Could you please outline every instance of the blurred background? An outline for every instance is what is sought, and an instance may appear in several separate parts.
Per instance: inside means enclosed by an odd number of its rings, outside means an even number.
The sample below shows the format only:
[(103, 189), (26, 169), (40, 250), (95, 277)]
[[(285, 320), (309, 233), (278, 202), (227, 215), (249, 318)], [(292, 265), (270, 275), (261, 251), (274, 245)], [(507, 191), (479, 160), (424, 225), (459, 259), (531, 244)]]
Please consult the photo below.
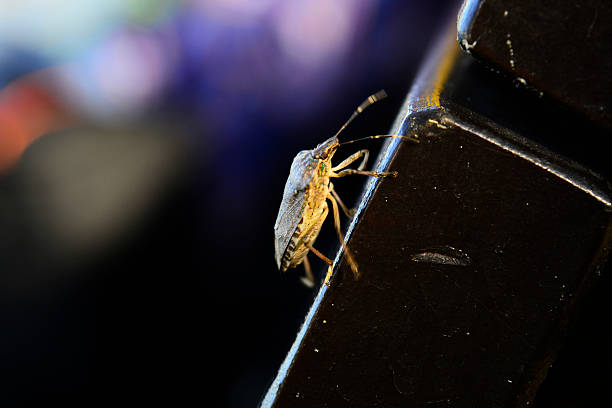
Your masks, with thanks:
[[(0, 377), (2, 406), (37, 406), (50, 403), (91, 406), (119, 402), (137, 403), (194, 401), (205, 406), (252, 407), (260, 401), (296, 335), (315, 293), (300, 283), (301, 268), (280, 275), (274, 260), (273, 227), (292, 159), (298, 151), (312, 148), (335, 132), (364, 98), (384, 87), (390, 98), (369, 109), (344, 134), (345, 140), (388, 131), (423, 56), (446, 19), (451, 1), (329, 0), (112, 0), (98, 1), (37, 0), (0, 3)], [(337, 181), (336, 186), (347, 204), (354, 205), (365, 179)], [(328, 224), (317, 244), (329, 256), (339, 246)], [(357, 149), (349, 145), (336, 155), (339, 161)], [(324, 275), (324, 264), (311, 260), (316, 273)], [(375, 151), (378, 142), (363, 145)]]

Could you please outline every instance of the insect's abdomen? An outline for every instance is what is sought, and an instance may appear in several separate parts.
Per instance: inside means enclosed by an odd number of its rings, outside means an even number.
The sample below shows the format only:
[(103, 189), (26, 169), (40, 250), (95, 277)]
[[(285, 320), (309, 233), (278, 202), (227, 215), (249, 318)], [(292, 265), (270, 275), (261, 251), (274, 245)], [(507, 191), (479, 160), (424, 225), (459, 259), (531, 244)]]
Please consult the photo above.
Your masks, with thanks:
[(287, 268), (292, 268), (302, 263), (304, 258), (309, 250), (308, 245), (312, 245), (318, 236), (321, 229), (322, 225), (326, 218), (328, 211), (326, 203), (323, 203), (324, 208), (313, 217), (304, 217), (301, 221), (291, 241), (287, 253)]

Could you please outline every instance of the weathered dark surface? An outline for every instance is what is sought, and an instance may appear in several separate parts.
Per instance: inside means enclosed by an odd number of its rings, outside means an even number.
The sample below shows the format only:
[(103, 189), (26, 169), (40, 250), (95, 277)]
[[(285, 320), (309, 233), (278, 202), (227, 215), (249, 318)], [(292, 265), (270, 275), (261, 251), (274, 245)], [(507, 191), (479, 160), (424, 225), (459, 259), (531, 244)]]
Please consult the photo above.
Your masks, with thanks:
[[(416, 147), (403, 146), (391, 167), (404, 176), (396, 182), (383, 182), (350, 241), (364, 275), (360, 281), (353, 281), (346, 266), (326, 295), (291, 371), (297, 373), (284, 384), (277, 406), (396, 406), (439, 401), (458, 406), (509, 406), (532, 397), (536, 384), (553, 360), (561, 327), (603, 238), (609, 218), (602, 204), (543, 170), (462, 130), (450, 129)], [(414, 263), (410, 256), (426, 251), (444, 252), (444, 247), (456, 248), (472, 259), (468, 266)]]
[(588, 0), (577, 2), (547, 2), (523, 0), (466, 0), (458, 21), (459, 35), (462, 46), (478, 58), (518, 79), (517, 84), (534, 87), (572, 107), (612, 130), (612, 39), (612, 2), (599, 0)]
[(612, 161), (609, 154), (610, 132), (588, 120), (579, 113), (551, 98), (518, 85), (515, 79), (500, 77), (499, 73), (491, 71), (483, 64), (467, 56), (463, 56), (457, 60), (446, 88), (443, 93), (446, 100), (486, 117), (494, 122), (554, 151), (572, 159), (608, 178), (612, 175)]
[[(278, 407), (398, 407), (403, 406), (510, 407), (532, 405), (537, 391), (564, 340), (567, 331), (590, 286), (598, 284), (611, 243), (610, 189), (606, 181), (581, 166), (596, 167), (606, 173), (605, 157), (587, 148), (571, 149), (571, 136), (588, 124), (572, 116), (561, 126), (546, 127), (536, 114), (523, 116), (525, 105), (554, 117), (556, 104), (507, 85), (506, 78), (498, 77), (499, 87), (487, 87), (491, 108), (488, 112), (479, 91), (480, 70), (468, 69), (474, 61), (469, 55), (460, 55), (452, 31), (420, 73), (396, 124), (396, 130), (421, 136), (421, 145), (390, 146), (391, 170), (398, 170), (400, 178), (381, 182), (361, 213), (349, 241), (363, 276), (356, 282), (343, 261), (328, 290), (321, 291), (303, 336), (287, 362), (288, 373), (277, 378), (278, 392), (273, 387), (264, 403)], [(500, 116), (498, 100), (510, 109)], [(541, 399), (538, 406), (551, 406)], [(570, 161), (557, 153), (564, 152)]]

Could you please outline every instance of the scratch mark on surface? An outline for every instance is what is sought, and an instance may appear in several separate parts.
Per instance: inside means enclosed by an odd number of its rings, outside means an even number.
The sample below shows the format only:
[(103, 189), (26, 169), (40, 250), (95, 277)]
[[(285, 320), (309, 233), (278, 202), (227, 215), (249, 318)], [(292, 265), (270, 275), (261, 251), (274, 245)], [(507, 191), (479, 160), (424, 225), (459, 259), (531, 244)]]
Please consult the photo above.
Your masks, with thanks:
[(469, 53), (471, 53), (471, 49), (475, 47), (476, 46), (478, 41), (476, 40), (472, 43), (471, 44), (464, 38), (462, 38), (461, 41), (461, 45), (464, 50)]
[(423, 402), (426, 404), (437, 404), (445, 402), (448, 404), (449, 404), (451, 400), (449, 399), (442, 399), (438, 400), (428, 401)]
[(428, 122), (434, 124), (438, 127), (442, 129), (448, 129), (448, 126), (443, 125), (437, 121), (433, 119), (429, 119)]
[(588, 39), (591, 37), (592, 31), (598, 18), (599, 7), (595, 9), (595, 14), (593, 19), (591, 23), (588, 28), (586, 38)]
[(471, 264), (471, 259), (467, 253), (451, 246), (444, 246), (430, 249), (420, 253), (412, 255), (410, 259), (414, 262), (425, 263), (439, 264), (457, 266), (467, 266)]
[(396, 382), (396, 375), (392, 365), (389, 365), (389, 367), (392, 373), (392, 379), (393, 385), (397, 392), (401, 394), (402, 395), (404, 395), (404, 392), (401, 391), (398, 386)]
[(514, 70), (515, 67), (514, 52), (511, 39), (510, 40), (511, 34), (509, 33), (507, 33), (506, 38), (507, 36), (506, 45), (508, 46), (510, 58), (509, 63), (512, 69)]

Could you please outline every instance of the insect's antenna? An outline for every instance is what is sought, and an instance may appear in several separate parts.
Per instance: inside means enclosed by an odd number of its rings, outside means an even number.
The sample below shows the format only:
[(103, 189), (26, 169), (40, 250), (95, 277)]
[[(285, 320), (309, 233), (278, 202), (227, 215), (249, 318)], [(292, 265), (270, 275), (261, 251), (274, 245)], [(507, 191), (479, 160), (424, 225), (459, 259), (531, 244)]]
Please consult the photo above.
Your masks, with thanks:
[(376, 93), (370, 96), (364, 101), (360, 104), (343, 126), (339, 130), (334, 137), (337, 137), (356, 117), (368, 107), (373, 104), (387, 97), (385, 90), (381, 90)]
[(371, 139), (388, 138), (398, 138), (410, 141), (414, 143), (419, 143), (419, 140), (415, 137), (411, 136), (395, 135), (373, 135), (375, 136), (370, 136), (357, 139), (339, 143), (339, 145), (344, 145)]

